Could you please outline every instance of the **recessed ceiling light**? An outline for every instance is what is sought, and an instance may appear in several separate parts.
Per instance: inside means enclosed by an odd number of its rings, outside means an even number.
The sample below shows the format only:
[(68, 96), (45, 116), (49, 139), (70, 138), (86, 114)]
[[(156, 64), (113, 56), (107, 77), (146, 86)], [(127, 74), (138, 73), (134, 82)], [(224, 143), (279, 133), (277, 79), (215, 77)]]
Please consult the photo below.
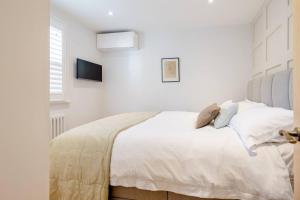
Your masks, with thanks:
[(109, 11), (108, 14), (109, 16), (113, 16), (115, 14), (111, 11)]
[(208, 3), (213, 3), (215, 1), (213, 0), (208, 0)]

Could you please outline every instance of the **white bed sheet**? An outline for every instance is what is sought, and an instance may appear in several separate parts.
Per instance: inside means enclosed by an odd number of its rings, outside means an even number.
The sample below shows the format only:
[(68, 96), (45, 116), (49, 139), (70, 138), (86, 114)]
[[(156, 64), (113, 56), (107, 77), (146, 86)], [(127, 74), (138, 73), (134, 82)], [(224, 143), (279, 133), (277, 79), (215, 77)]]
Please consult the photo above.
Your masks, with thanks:
[(289, 171), (290, 177), (292, 177), (292, 179), (294, 175), (293, 168), (293, 157), (294, 149), (294, 145), (289, 143), (277, 143), (279, 144), (274, 144), (276, 145), (279, 152)]
[(141, 189), (156, 191), (160, 190), (173, 192), (186, 195), (205, 198), (239, 199), (250, 200), (291, 200), (293, 195), (292, 188), (290, 182), (288, 168), (282, 158), (276, 146), (272, 144), (264, 145), (258, 148), (256, 155), (250, 155), (243, 145), (235, 131), (228, 127), (221, 129), (216, 129), (210, 126), (200, 129), (194, 129), (197, 113), (187, 112), (163, 112), (158, 115), (138, 125), (124, 131), (116, 138), (113, 148), (111, 164), (111, 185), (115, 186), (134, 187)]

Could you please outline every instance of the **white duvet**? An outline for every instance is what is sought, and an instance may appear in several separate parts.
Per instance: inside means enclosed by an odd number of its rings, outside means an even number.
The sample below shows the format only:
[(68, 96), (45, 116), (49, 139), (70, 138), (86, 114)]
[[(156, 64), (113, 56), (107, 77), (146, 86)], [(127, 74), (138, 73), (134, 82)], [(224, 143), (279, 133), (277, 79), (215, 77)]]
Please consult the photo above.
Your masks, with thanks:
[(140, 189), (158, 191), (156, 190), (168, 191), (191, 196), (206, 198), (239, 199), (248, 200), (293, 200), (293, 195), (292, 188), (290, 182), (288, 168), (283, 160), (277, 147), (271, 144), (262, 146), (257, 149), (256, 155), (250, 155), (233, 129), (229, 128), (218, 129), (208, 126), (201, 129), (194, 129), (197, 113), (185, 112), (163, 112), (147, 121), (122, 132), (119, 135), (114, 142), (111, 164), (111, 185), (116, 186), (135, 187)]

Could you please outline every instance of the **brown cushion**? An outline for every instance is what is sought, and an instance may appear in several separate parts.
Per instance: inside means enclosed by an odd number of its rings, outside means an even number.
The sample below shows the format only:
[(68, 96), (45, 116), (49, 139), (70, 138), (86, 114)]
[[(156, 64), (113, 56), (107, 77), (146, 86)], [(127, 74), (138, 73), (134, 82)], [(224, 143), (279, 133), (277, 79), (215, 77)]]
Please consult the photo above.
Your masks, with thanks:
[(207, 107), (203, 110), (202, 110), (198, 116), (198, 118), (196, 124), (196, 129), (201, 128), (211, 123), (218, 115), (221, 109), (216, 103)]

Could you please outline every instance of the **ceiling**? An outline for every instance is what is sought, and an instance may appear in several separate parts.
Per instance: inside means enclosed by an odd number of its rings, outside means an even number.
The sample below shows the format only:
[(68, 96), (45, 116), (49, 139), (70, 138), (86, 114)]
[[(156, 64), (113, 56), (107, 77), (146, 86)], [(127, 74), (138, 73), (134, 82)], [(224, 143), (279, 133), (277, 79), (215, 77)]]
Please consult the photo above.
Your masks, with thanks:
[[(141, 30), (156, 29), (196, 29), (200, 27), (215, 26), (224, 26), (242, 24), (247, 24), (251, 22), (263, 4), (265, 0), (216, 0), (212, 3), (208, 3), (208, 0), (52, 0), (53, 5), (71, 15), (92, 29), (96, 31), (134, 30), (143, 31)], [(113, 12), (113, 17), (108, 14), (109, 10)]]

